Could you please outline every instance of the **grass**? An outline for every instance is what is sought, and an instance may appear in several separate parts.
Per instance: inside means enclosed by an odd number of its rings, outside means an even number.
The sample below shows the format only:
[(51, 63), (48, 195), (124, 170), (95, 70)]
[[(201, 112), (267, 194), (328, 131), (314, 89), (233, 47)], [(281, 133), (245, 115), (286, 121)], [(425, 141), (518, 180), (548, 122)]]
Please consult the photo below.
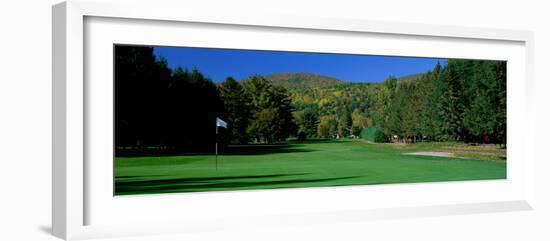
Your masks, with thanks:
[(159, 157), (115, 157), (115, 195), (237, 190), (356, 185), (403, 183), (470, 180), (499, 179), (506, 179), (506, 163), (502, 161), (488, 161), (461, 156), (457, 158), (403, 155), (403, 153), (419, 150), (443, 150), (457, 144), (441, 145), (434, 147), (426, 146), (427, 144), (403, 146), (397, 146), (385, 144), (371, 144), (358, 140), (342, 140), (338, 141), (325, 141), (291, 142), (285, 145), (254, 145), (230, 147), (228, 152), (218, 158), (218, 170), (215, 170), (215, 157), (210, 155), (165, 156)]

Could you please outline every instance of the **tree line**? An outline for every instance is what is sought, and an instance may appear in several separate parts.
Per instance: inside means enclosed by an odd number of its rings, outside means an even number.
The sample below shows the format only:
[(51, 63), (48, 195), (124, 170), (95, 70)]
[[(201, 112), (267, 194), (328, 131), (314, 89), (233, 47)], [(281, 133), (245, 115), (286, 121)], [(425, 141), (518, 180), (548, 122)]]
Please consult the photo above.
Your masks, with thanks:
[[(149, 151), (154, 152), (170, 151), (182, 152), (207, 152), (212, 151), (216, 140), (222, 144), (269, 143), (283, 141), (295, 133), (296, 127), (293, 117), (293, 110), (289, 94), (284, 87), (273, 85), (262, 76), (252, 76), (244, 81), (237, 81), (229, 76), (224, 82), (217, 85), (196, 69), (190, 71), (182, 68), (170, 69), (165, 59), (157, 58), (151, 47), (115, 46), (115, 145), (118, 154)], [(230, 123), (227, 129), (219, 128), (217, 136), (215, 121), (217, 116)]]
[(195, 151), (199, 152), (211, 151), (216, 136), (215, 131), (215, 118), (222, 113), (223, 105), (215, 84), (206, 78), (197, 70), (190, 71), (180, 68), (173, 70), (168, 67), (166, 60), (156, 58), (152, 48), (129, 46), (115, 46), (115, 143), (117, 152), (124, 152), (126, 148), (131, 151), (137, 149), (141, 151)]
[(383, 84), (378, 86), (371, 111), (375, 126), (389, 136), (389, 140), (406, 142), (425, 141), (445, 141), (449, 140), (482, 143), (497, 143), (505, 145), (506, 141), (506, 63), (502, 61), (458, 60), (448, 60), (444, 67), (438, 63), (433, 70), (423, 75), (418, 80), (400, 81), (392, 77), (388, 78)]

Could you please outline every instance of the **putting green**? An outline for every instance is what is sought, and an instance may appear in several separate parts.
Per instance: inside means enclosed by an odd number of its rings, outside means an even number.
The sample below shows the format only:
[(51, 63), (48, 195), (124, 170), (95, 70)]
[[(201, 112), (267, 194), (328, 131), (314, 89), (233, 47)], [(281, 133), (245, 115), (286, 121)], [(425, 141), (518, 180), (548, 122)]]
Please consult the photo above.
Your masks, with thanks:
[(218, 170), (215, 169), (215, 155), (162, 156), (158, 157), (115, 157), (115, 195), (233, 190), (285, 188), (377, 184), (448, 181), (495, 179), (506, 179), (506, 163), (457, 158), (429, 156), (403, 155), (412, 149), (402, 150), (388, 145), (370, 144), (357, 140), (293, 142), (285, 145), (254, 145), (229, 147), (227, 152), (218, 157)]

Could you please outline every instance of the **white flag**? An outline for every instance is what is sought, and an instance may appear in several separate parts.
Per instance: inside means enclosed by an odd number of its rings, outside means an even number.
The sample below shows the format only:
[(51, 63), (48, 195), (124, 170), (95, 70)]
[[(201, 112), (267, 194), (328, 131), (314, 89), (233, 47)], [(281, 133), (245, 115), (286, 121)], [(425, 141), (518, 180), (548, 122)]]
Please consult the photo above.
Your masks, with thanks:
[(216, 118), (216, 126), (219, 127), (227, 128), (227, 123), (221, 119), (220, 118)]

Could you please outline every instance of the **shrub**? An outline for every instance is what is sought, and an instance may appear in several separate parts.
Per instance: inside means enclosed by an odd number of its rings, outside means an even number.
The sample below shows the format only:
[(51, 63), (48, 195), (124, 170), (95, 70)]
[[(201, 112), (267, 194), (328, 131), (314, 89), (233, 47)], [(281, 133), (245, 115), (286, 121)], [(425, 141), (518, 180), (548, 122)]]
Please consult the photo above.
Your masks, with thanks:
[(368, 128), (363, 128), (361, 131), (361, 138), (366, 140), (379, 143), (386, 142), (387, 142), (388, 138), (388, 136), (376, 127), (370, 127)]

